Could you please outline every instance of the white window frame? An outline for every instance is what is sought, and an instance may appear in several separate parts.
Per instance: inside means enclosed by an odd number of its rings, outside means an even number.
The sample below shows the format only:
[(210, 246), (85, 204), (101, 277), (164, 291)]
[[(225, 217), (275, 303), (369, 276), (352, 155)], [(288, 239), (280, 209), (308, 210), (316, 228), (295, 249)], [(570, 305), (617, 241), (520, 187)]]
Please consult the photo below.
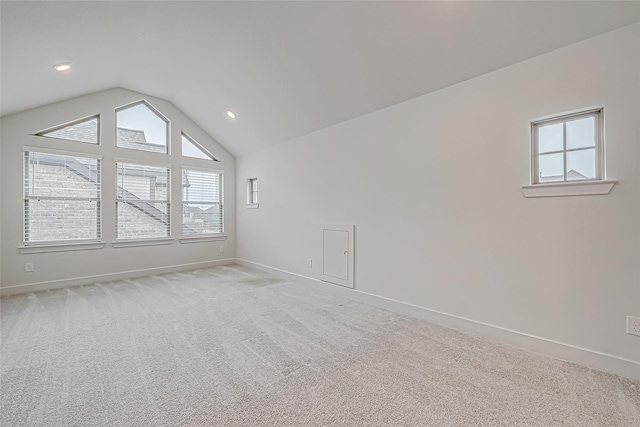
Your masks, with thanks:
[[(583, 195), (601, 195), (609, 193), (616, 181), (612, 180), (606, 180), (605, 165), (604, 120), (604, 107), (593, 107), (534, 120), (530, 122), (531, 136), (531, 168), (530, 185), (521, 186), (525, 197), (545, 197)], [(568, 149), (566, 145), (567, 141), (566, 134), (566, 123), (588, 117), (594, 117), (595, 129), (595, 177), (581, 180), (567, 180), (567, 153), (586, 150), (594, 147), (583, 147), (575, 149)], [(563, 154), (563, 181), (540, 182), (539, 175), (539, 151), (538, 132), (541, 126), (563, 123), (563, 149), (542, 154)]]
[[(114, 214), (116, 239), (113, 243), (113, 247), (137, 246), (159, 244), (169, 244), (173, 242), (172, 233), (172, 218), (171, 214), (172, 204), (171, 200), (172, 192), (172, 188), (171, 181), (173, 176), (172, 171), (173, 167), (169, 164), (165, 164), (146, 162), (141, 162), (137, 160), (127, 159), (114, 159), (115, 162), (114, 175), (116, 193), (115, 198)], [(166, 201), (167, 205), (167, 236), (128, 237), (120, 237), (118, 225), (118, 208), (117, 206), (119, 202), (125, 202), (125, 199), (119, 199), (117, 194), (118, 182), (118, 164), (126, 164), (138, 166), (144, 166), (166, 168), (168, 172), (167, 179), (167, 197)], [(157, 202), (165, 202), (165, 200), (150, 199), (148, 200), (139, 200), (142, 202), (152, 203)]]
[[(23, 245), (19, 248), (21, 253), (36, 253), (41, 252), (56, 251), (56, 248), (72, 250), (89, 249), (100, 248), (104, 246), (102, 239), (102, 220), (103, 216), (102, 205), (102, 156), (83, 152), (78, 152), (50, 149), (42, 147), (23, 146), (22, 154), (23, 162), (22, 190), (23, 192), (23, 212), (22, 216), (23, 230)], [(74, 197), (38, 196), (28, 196), (25, 191), (27, 163), (26, 162), (26, 156), (30, 153), (38, 153), (92, 159), (97, 160), (98, 198)], [(97, 202), (96, 217), (96, 237), (84, 239), (49, 240), (43, 241), (27, 241), (28, 217), (28, 211), (27, 204), (29, 199), (42, 199), (44, 198), (54, 200), (69, 200), (92, 201)]]
[(210, 202), (213, 204), (217, 204), (220, 206), (222, 213), (222, 231), (217, 233), (197, 234), (193, 235), (191, 234), (183, 235), (183, 225), (184, 205), (187, 203), (209, 203), (207, 202), (200, 202), (186, 201), (184, 188), (181, 182), (181, 206), (180, 211), (181, 215), (180, 226), (180, 243), (186, 243), (200, 241), (211, 241), (224, 240), (226, 239), (225, 228), (225, 215), (224, 208), (225, 204), (224, 199), (224, 185), (225, 175), (224, 170), (186, 165), (182, 164), (180, 168), (180, 173), (181, 181), (185, 170), (198, 171), (220, 175), (219, 181), (220, 185), (219, 192), (219, 202)]
[[(251, 178), (247, 178), (247, 195), (246, 208), (258, 208), (259, 206), (257, 195), (258, 192), (257, 187), (258, 177)], [(255, 182), (255, 187), (254, 185)]]

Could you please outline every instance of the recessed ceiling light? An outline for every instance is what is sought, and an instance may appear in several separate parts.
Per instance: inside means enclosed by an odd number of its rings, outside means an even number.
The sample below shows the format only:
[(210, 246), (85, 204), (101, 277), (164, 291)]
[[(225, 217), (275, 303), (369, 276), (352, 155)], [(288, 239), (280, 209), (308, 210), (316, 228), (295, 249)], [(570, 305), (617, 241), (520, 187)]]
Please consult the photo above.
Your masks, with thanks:
[(236, 118), (236, 114), (231, 110), (227, 110), (226, 114), (229, 118), (234, 119)]
[(70, 69), (71, 68), (71, 64), (67, 62), (63, 63), (56, 64), (53, 68), (57, 71), (66, 71)]

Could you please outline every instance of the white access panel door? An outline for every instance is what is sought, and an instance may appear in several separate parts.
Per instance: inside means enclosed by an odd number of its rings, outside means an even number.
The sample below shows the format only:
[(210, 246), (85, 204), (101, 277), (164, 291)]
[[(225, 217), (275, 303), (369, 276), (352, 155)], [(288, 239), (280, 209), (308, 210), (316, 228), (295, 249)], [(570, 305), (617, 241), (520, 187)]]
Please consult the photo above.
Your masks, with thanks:
[(321, 227), (321, 251), (322, 255), (321, 259), (322, 263), (321, 268), (321, 280), (340, 285), (352, 288), (354, 287), (353, 272), (353, 234), (354, 226), (342, 224), (323, 224)]

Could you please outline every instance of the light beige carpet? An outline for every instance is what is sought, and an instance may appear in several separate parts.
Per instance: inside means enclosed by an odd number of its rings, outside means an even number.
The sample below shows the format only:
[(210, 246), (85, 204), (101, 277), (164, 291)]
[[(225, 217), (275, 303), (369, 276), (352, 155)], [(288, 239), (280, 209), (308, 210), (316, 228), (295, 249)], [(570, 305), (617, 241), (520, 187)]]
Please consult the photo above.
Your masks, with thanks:
[(1, 345), (1, 426), (471, 426), (640, 426), (640, 382), (628, 380), (357, 303), (328, 292), (291, 283), (243, 267), (231, 266), (3, 298), (0, 303), (2, 341)]

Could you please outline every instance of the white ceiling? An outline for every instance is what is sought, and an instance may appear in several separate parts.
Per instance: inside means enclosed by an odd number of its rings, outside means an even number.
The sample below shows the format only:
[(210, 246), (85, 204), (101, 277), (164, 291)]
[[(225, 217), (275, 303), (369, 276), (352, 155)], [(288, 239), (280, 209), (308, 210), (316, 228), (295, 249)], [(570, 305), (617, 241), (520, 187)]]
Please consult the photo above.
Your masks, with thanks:
[[(7, 114), (112, 87), (122, 87), (170, 100), (235, 155), (242, 155), (350, 119), (456, 83), (593, 36), (640, 21), (640, 2), (521, 2), (463, 2), (459, 1), (415, 2), (3, 2), (1, 9), (1, 115)], [(66, 74), (54, 72), (52, 65), (69, 60), (74, 68)], [(224, 114), (229, 107), (236, 111), (239, 119), (231, 121)]]

